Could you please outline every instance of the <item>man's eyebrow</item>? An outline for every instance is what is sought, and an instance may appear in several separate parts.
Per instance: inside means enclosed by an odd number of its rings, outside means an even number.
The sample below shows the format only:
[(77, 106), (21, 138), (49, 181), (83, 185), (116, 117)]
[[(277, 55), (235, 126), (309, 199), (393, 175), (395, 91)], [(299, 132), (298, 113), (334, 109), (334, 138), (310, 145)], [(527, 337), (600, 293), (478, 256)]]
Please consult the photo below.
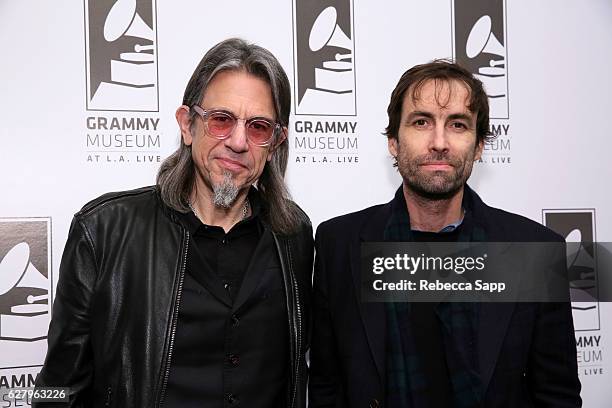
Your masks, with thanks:
[(472, 120), (474, 116), (470, 114), (466, 113), (456, 113), (448, 116), (448, 119), (451, 120), (462, 119), (470, 121)]
[(409, 121), (415, 118), (416, 117), (423, 117), (432, 118), (434, 117), (432, 113), (424, 111), (412, 111), (407, 115), (406, 119)]

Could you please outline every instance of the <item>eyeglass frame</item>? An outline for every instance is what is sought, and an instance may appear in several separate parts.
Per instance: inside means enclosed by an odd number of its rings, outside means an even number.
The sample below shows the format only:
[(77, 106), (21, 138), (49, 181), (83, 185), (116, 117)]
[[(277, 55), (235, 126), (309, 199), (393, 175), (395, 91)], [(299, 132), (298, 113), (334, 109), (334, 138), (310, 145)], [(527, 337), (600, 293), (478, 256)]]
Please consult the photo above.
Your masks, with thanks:
[[(222, 109), (205, 109), (198, 105), (193, 105), (188, 109), (195, 111), (203, 120), (206, 126), (206, 132), (208, 136), (217, 140), (224, 140), (229, 138), (235, 130), (237, 125), (240, 121), (244, 122), (245, 130), (245, 134), (248, 142), (259, 147), (266, 147), (272, 145), (272, 140), (277, 137), (282, 126), (278, 121), (273, 121), (265, 117), (257, 116), (246, 119), (237, 117), (232, 112)], [(229, 133), (222, 137), (215, 136), (208, 132), (208, 123), (207, 125), (208, 116), (213, 113), (223, 113), (233, 117), (236, 121), (235, 125)], [(254, 120), (258, 120), (267, 122), (274, 126), (271, 137), (263, 144), (257, 143), (251, 140), (248, 134), (248, 129), (247, 124)]]

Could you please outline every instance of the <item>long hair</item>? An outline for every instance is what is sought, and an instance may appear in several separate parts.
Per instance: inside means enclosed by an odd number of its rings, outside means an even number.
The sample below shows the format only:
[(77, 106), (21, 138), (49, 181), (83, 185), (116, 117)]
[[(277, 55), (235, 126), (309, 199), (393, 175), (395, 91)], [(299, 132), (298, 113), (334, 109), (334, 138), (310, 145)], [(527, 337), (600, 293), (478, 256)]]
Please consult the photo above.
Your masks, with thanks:
[[(182, 103), (189, 107), (201, 103), (207, 87), (214, 76), (221, 71), (232, 71), (243, 70), (264, 80), (270, 85), (277, 119), (283, 127), (288, 127), (291, 104), (290, 84), (286, 74), (279, 62), (268, 50), (254, 44), (250, 44), (241, 39), (231, 38), (216, 45), (206, 53), (196, 68), (186, 87)], [(257, 182), (257, 187), (262, 198), (264, 211), (262, 215), (273, 231), (284, 234), (295, 232), (301, 224), (307, 220), (306, 215), (291, 201), (284, 178), (289, 154), (289, 144), (286, 139), (274, 152), (271, 160), (267, 162)], [(157, 183), (162, 201), (171, 208), (181, 212), (189, 212), (188, 204), (195, 180), (195, 165), (192, 158), (191, 147), (185, 144), (181, 138), (180, 147), (161, 164), (157, 177)], [(195, 113), (191, 110), (191, 122), (193, 127)]]

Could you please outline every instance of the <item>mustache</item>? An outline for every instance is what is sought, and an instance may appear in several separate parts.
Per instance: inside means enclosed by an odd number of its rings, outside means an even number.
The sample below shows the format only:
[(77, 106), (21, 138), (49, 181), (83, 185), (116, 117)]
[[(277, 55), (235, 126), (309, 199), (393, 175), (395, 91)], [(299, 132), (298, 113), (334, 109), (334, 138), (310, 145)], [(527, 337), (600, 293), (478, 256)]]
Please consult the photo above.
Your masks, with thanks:
[(434, 163), (441, 163), (450, 165), (454, 167), (458, 167), (461, 166), (462, 161), (459, 159), (446, 153), (440, 152), (436, 152), (438, 153), (434, 153), (418, 156), (415, 161), (417, 165), (424, 165)]
[(221, 154), (216, 154), (211, 157), (214, 159), (220, 159), (229, 160), (238, 163), (242, 165), (248, 165), (248, 161), (245, 157), (244, 155), (237, 154), (229, 152)]

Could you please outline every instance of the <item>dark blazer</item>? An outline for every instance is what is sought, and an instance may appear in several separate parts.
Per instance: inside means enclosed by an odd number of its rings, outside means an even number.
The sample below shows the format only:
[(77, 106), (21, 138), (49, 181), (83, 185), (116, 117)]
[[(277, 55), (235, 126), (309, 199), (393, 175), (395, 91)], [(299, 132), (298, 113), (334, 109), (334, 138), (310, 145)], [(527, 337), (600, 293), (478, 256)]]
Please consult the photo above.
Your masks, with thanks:
[[(384, 303), (360, 303), (360, 272), (359, 258), (361, 242), (382, 241), (385, 226), (391, 213), (391, 202), (329, 220), (320, 225), (316, 234), (316, 252), (313, 307), (314, 326), (311, 353), (311, 374), (309, 388), (309, 408), (330, 407), (383, 407), (385, 398), (386, 318)], [(478, 361), (483, 390), (483, 407), (580, 407), (581, 403), (571, 305), (567, 303), (481, 303), (478, 331)], [(488, 206), (466, 185), (464, 203), (472, 212), (474, 225), (483, 228), (489, 242), (546, 242), (563, 241), (562, 237), (529, 219)]]

